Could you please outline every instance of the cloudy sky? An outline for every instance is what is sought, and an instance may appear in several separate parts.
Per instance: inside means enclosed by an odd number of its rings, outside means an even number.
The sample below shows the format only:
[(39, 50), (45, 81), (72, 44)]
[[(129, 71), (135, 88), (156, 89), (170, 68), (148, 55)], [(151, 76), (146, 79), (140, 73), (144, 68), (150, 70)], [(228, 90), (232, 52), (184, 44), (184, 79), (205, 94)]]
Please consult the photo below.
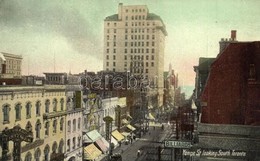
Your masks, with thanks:
[(198, 64), (198, 57), (215, 57), (218, 53), (219, 47), (218, 43), (221, 38), (229, 38), (231, 29), (237, 30), (237, 39), (241, 41), (253, 41), (260, 40), (260, 0), (119, 0), (46, 0), (42, 1), (38, 0), (0, 0), (0, 51), (5, 52), (22, 55), (23, 57), (23, 74), (29, 74), (42, 75), (43, 72), (69, 72), (76, 73), (81, 72), (86, 69), (89, 71), (97, 71), (102, 70), (103, 26), (103, 20), (107, 16), (117, 13), (118, 3), (122, 2), (125, 5), (147, 5), (150, 12), (161, 16), (166, 26), (168, 33), (166, 40), (165, 57), (165, 70), (167, 70), (170, 62), (177, 73), (179, 73), (181, 84), (186, 85), (194, 85), (194, 75), (193, 66)]

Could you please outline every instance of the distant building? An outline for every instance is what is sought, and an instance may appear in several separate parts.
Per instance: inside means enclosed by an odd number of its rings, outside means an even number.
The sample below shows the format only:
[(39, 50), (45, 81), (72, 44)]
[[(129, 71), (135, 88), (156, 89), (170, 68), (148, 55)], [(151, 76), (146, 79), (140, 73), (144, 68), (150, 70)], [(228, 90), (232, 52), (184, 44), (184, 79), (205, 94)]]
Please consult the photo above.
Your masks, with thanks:
[(121, 3), (119, 3), (118, 10), (118, 14), (116, 14), (106, 17), (104, 21), (104, 42), (103, 69), (108, 71), (121, 72), (129, 72), (134, 75), (141, 75), (145, 77), (150, 79), (150, 83), (158, 88), (158, 98), (159, 106), (161, 106), (163, 102), (163, 85), (164, 81), (163, 78), (164, 56), (165, 36), (167, 36), (167, 32), (165, 26), (162, 19), (157, 14), (150, 13), (146, 5), (133, 5), (125, 6)]
[(0, 86), (3, 85), (21, 85), (22, 80), (21, 79), (21, 72), (22, 56), (20, 55), (11, 54), (2, 52), (0, 52)]

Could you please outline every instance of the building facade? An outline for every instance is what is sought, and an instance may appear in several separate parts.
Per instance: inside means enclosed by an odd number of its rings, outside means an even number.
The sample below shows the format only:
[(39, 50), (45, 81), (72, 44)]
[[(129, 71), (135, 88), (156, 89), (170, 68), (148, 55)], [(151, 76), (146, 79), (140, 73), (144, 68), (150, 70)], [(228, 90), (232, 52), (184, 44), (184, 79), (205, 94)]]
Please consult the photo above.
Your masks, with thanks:
[(21, 78), (21, 71), (22, 57), (21, 55), (17, 55), (13, 54), (0, 52), (0, 78)]
[[(22, 129), (30, 129), (33, 134), (33, 142), (31, 143), (21, 142), (21, 158), (25, 160), (32, 160), (39, 161), (43, 160), (48, 161), (51, 159), (58, 159), (62, 160), (64, 158), (65, 144), (65, 123), (66, 107), (65, 86), (53, 86), (4, 86), (0, 88), (0, 108), (1, 106), (0, 114), (1, 118), (0, 125), (0, 129), (1, 133), (5, 128), (11, 129), (18, 124)], [(13, 142), (9, 141), (8, 144), (8, 158), (12, 161), (13, 146), (14, 146)], [(2, 146), (1, 144), (0, 152), (2, 155)]]
[(118, 7), (118, 14), (116, 14), (106, 17), (104, 21), (104, 42), (103, 69), (106, 70), (118, 72), (125, 72), (129, 71), (132, 75), (141, 75), (145, 78), (149, 79), (151, 84), (159, 89), (158, 91), (159, 93), (158, 98), (161, 105), (162, 105), (163, 95), (163, 79), (164, 57), (165, 36), (167, 36), (167, 32), (164, 24), (161, 18), (157, 15), (149, 12), (147, 6), (143, 5), (138, 5), (124, 6), (121, 2)]

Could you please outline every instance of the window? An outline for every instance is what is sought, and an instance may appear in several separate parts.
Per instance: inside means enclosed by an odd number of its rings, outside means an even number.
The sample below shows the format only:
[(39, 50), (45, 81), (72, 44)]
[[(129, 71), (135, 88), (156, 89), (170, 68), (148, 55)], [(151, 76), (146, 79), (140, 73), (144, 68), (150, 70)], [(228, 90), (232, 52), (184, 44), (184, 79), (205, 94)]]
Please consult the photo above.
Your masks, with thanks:
[(56, 133), (57, 131), (57, 120), (53, 120), (53, 133)]
[(154, 55), (152, 55), (151, 60), (154, 60)]
[(128, 22), (127, 23), (126, 21), (125, 26), (128, 26)]
[(116, 49), (115, 50), (114, 48), (113, 53), (116, 53)]
[(41, 103), (42, 102), (38, 101), (36, 103), (36, 116), (40, 116), (40, 112), (41, 108), (40, 110)]
[(55, 153), (53, 154), (57, 153), (57, 145), (56, 141), (55, 141), (52, 146), (52, 153)]
[(115, 28), (117, 25), (117, 23), (114, 23)]
[(109, 60), (109, 55), (106, 55), (106, 59)]
[(146, 53), (149, 53), (149, 49), (146, 49)]
[(49, 161), (49, 157), (50, 147), (47, 145), (46, 144), (44, 151), (44, 161)]
[(71, 148), (75, 149), (76, 145), (76, 139), (77, 138), (73, 137), (73, 147)]
[(73, 119), (73, 132), (77, 131), (76, 130), (76, 119)]
[(59, 152), (58, 150), (59, 153), (63, 153), (63, 149), (64, 143), (62, 139), (59, 144)]
[(20, 103), (19, 103), (15, 105), (15, 111), (16, 121), (22, 120), (21, 119), (21, 109), (22, 107)]
[(107, 42), (107, 47), (109, 47), (109, 42)]
[(149, 46), (149, 42), (146, 42), (146, 46)]
[(116, 35), (114, 35), (114, 40), (116, 40)]
[(60, 131), (63, 131), (64, 118), (61, 118), (60, 121)]
[(147, 74), (149, 72), (147, 68), (146, 71)]
[(128, 43), (129, 42), (125, 42), (125, 47), (127, 47)]
[(116, 45), (116, 42), (113, 43), (115, 48)]
[(64, 109), (64, 98), (61, 98), (60, 101), (61, 107), (61, 111), (65, 110)]
[(50, 102), (48, 98), (45, 102), (45, 113), (49, 113), (49, 108)]
[(149, 56), (147, 54), (146, 59), (147, 60), (149, 60)]
[(57, 110), (57, 99), (55, 97), (53, 100), (53, 112), (56, 112)]
[(113, 54), (113, 60), (117, 59), (116, 58), (115, 54), (114, 56)]
[(108, 22), (107, 25), (108, 26), (111, 24)]
[(40, 161), (41, 152), (39, 148), (36, 149), (38, 150), (36, 150), (34, 155), (35, 159), (35, 161)]
[(107, 35), (107, 40), (109, 40), (109, 35)]
[(154, 67), (154, 62), (151, 62), (151, 66)]
[(118, 30), (114, 29), (114, 33), (118, 32), (116, 31)]
[(67, 147), (68, 147), (67, 151), (70, 151), (70, 139), (68, 139), (67, 142)]
[(46, 122), (45, 125), (45, 136), (48, 136), (49, 134), (49, 122)]
[(148, 61), (147, 63), (146, 61), (146, 67), (150, 66), (149, 65)]
[(106, 62), (106, 66), (109, 66), (109, 62)]
[(81, 136), (79, 136), (78, 139), (78, 147), (81, 147)]
[(126, 16), (125, 19), (128, 20), (128, 16)]
[(36, 136), (37, 139), (40, 139), (40, 135), (41, 123), (39, 119), (38, 119), (35, 126)]
[(26, 119), (31, 118), (31, 103), (29, 101), (26, 105), (26, 118), (28, 118)]
[(152, 46), (156, 45), (155, 44), (155, 42), (152, 42)]
[(127, 56), (125, 54), (124, 59), (125, 60), (127, 60)]
[(127, 40), (128, 39), (128, 35), (125, 35), (125, 40)]
[(126, 12), (128, 12), (128, 9), (126, 9)]
[(154, 49), (152, 49), (152, 53), (154, 53)]
[(107, 49), (107, 53), (109, 53), (109, 49)]
[(81, 126), (81, 118), (78, 118), (78, 130), (80, 130)]
[(71, 132), (71, 121), (68, 121), (68, 130), (67, 128), (68, 132)]
[(25, 160), (23, 161), (32, 161), (32, 154), (29, 152), (28, 152), (25, 157)]
[(147, 35), (147, 39), (149, 39), (149, 35)]
[(152, 39), (155, 39), (155, 35), (152, 35)]

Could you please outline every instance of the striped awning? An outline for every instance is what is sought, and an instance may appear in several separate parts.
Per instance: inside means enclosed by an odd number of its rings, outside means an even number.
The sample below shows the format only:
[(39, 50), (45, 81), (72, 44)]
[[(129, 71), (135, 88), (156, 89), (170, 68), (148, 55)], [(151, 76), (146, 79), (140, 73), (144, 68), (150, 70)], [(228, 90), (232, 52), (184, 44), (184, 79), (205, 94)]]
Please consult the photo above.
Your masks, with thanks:
[(115, 137), (116, 140), (118, 141), (122, 141), (124, 138), (124, 136), (117, 130), (116, 130), (112, 132), (112, 136)]
[(84, 148), (84, 159), (89, 160), (93, 160), (99, 157), (102, 153), (93, 143), (89, 145)]
[(95, 142), (99, 148), (103, 153), (106, 153), (108, 151), (109, 147), (110, 146), (108, 146), (103, 142), (102, 138), (100, 139)]

